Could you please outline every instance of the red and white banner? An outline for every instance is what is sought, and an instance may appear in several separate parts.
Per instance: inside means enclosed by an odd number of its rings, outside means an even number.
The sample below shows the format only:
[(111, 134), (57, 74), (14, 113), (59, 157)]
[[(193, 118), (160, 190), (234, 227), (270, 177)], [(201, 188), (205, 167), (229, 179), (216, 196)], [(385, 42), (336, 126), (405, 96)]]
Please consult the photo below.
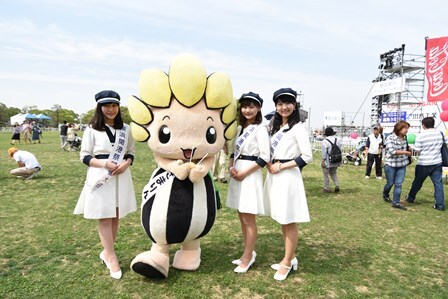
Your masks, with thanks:
[(428, 82), (428, 86), (427, 101), (430, 102), (442, 101), (448, 98), (448, 37), (440, 37), (442, 38), (427, 39), (426, 62), (426, 75)]

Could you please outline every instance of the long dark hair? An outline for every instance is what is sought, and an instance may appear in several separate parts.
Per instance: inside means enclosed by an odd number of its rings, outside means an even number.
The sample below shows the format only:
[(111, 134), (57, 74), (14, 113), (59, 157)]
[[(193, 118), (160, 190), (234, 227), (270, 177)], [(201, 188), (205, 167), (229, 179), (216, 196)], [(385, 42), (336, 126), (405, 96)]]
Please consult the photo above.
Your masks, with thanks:
[[(285, 132), (289, 131), (292, 127), (301, 121), (300, 119), (299, 108), (300, 107), (299, 103), (298, 103), (294, 101), (295, 104), (295, 108), (290, 116), (289, 115), (288, 121), (288, 125), (289, 127)], [(270, 134), (271, 136), (275, 134), (278, 130), (279, 132), (282, 122), (282, 118), (280, 114), (276, 111), (273, 118), (272, 119), (270, 127), (271, 127)], [(282, 102), (294, 103), (290, 101), (289, 101), (286, 100)], [(282, 100), (277, 100), (280, 101)]]
[[(238, 111), (239, 111), (238, 116), (238, 123), (242, 126), (244, 125), (247, 120), (243, 115), (241, 112), (241, 109), (246, 106), (250, 106), (248, 105), (253, 104), (258, 108), (261, 108), (260, 104), (257, 101), (249, 99), (245, 99), (240, 102), (240, 103)], [(255, 119), (254, 124), (261, 124), (262, 122), (262, 116), (261, 111), (262, 110), (258, 111), (256, 116)]]
[[(104, 131), (105, 129), (105, 121), (104, 116), (102, 110), (102, 106), (107, 105), (105, 104), (98, 104), (96, 108), (95, 112), (90, 122), (89, 123), (93, 129), (97, 130), (98, 131)], [(123, 127), (123, 119), (122, 119), (120, 106), (118, 106), (119, 109), (114, 121), (113, 129), (122, 129)]]

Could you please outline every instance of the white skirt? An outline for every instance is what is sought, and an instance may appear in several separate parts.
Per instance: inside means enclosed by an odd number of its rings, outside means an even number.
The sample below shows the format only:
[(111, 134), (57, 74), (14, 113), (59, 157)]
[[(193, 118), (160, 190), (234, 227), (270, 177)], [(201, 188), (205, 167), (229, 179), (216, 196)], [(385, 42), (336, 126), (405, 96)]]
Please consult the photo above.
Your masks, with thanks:
[(93, 219), (116, 218), (116, 208), (119, 208), (119, 218), (123, 218), (128, 214), (137, 210), (135, 194), (130, 168), (118, 176), (114, 176), (107, 182), (104, 185), (92, 192), (92, 188), (95, 183), (105, 175), (107, 174), (107, 170), (104, 168), (89, 167), (87, 174), (86, 181), (74, 211), (74, 214), (83, 214), (85, 219)]
[[(226, 205), (228, 207), (237, 209), (239, 212), (260, 215), (264, 215), (265, 213), (263, 189), (263, 181), (261, 168), (248, 176), (242, 181), (238, 181), (232, 178), (230, 180), (227, 194)], [(239, 170), (244, 169), (254, 163), (254, 161), (242, 160), (238, 159), (234, 165), (234, 169)]]
[(265, 196), (264, 200), (267, 214), (268, 214), (279, 223), (283, 225), (292, 223), (309, 222), (310, 220), (305, 191), (301, 173), (299, 169), (296, 167), (283, 170), (279, 173), (275, 174), (268, 173), (266, 179), (264, 188), (265, 192)]

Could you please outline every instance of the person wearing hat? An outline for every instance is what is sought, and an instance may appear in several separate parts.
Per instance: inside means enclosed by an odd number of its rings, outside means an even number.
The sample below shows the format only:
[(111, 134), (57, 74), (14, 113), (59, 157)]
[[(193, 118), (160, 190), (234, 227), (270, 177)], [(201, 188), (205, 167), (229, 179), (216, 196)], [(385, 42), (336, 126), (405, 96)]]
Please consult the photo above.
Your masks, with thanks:
[(229, 160), (230, 169), (229, 170), (231, 177), (228, 190), (226, 203), (227, 207), (237, 209), (241, 225), (243, 238), (244, 250), (242, 257), (232, 262), (238, 266), (233, 271), (237, 273), (245, 273), (255, 261), (256, 256), (255, 245), (257, 236), (256, 215), (265, 214), (262, 171), (260, 170), (270, 161), (270, 148), (269, 135), (266, 128), (262, 123), (262, 119), (261, 108), (264, 100), (256, 93), (251, 92), (243, 94), (239, 100), (240, 105), (237, 134), (238, 137), (234, 140), (233, 151)]
[(330, 177), (333, 182), (335, 186), (334, 190), (336, 193), (340, 191), (339, 187), (339, 183), (337, 173), (337, 168), (340, 166), (341, 162), (334, 162), (330, 161), (330, 156), (331, 150), (333, 146), (337, 146), (341, 151), (342, 146), (342, 142), (335, 136), (336, 134), (332, 127), (327, 127), (324, 134), (326, 137), (323, 141), (321, 151), (322, 158), (321, 165), (323, 172), (324, 181), (324, 185), (323, 192), (326, 193), (331, 193), (330, 184)]
[(134, 158), (134, 141), (130, 133), (130, 127), (123, 122), (120, 110), (120, 96), (115, 91), (105, 90), (95, 95), (97, 106), (93, 117), (83, 135), (80, 156), (81, 161), (88, 166), (87, 174), (84, 186), (73, 214), (83, 214), (85, 219), (98, 219), (98, 230), (101, 242), (104, 250), (98, 255), (108, 269), (111, 277), (119, 280), (122, 274), (114, 247), (119, 225), (119, 220), (128, 214), (137, 211), (135, 193), (130, 168)]
[(310, 221), (305, 190), (302, 178), (301, 169), (313, 160), (312, 151), (307, 130), (304, 124), (300, 122), (299, 106), (296, 100), (297, 92), (290, 88), (282, 88), (274, 92), (273, 99), (276, 111), (270, 125), (271, 147), (271, 162), (267, 164), (268, 172), (265, 182), (265, 208), (268, 215), (282, 225), (282, 231), (284, 243), (284, 254), (280, 263), (271, 266), (275, 271), (274, 280), (285, 280), (292, 269), (297, 270), (298, 263), (295, 254), (298, 238), (298, 230), (297, 223)]
[(368, 137), (366, 143), (365, 152), (367, 156), (367, 163), (365, 176), (366, 180), (370, 178), (372, 168), (374, 162), (375, 163), (376, 177), (378, 179), (382, 179), (382, 162), (381, 155), (384, 142), (382, 134), (380, 134), (380, 130), (379, 126), (374, 126), (373, 131)]
[(14, 159), (18, 163), (18, 168), (12, 169), (10, 172), (10, 174), (22, 179), (31, 179), (37, 175), (42, 168), (39, 164), (35, 155), (27, 151), (19, 150), (14, 147), (8, 148), (8, 153), (9, 157)]

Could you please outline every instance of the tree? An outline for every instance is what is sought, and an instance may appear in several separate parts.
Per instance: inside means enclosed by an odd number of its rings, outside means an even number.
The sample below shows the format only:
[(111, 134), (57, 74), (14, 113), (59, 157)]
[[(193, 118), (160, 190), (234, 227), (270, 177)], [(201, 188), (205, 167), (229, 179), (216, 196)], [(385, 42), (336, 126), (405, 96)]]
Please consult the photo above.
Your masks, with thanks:
[(124, 123), (130, 124), (132, 120), (128, 109), (126, 106), (122, 106), (120, 110), (121, 110), (121, 113), (123, 120)]
[(60, 110), (62, 109), (61, 105), (57, 104), (56, 104), (51, 107), (51, 110), (55, 112), (51, 117), (52, 117), (55, 122), (56, 122), (55, 127), (57, 127), (60, 122), (59, 123), (60, 117)]
[(35, 110), (37, 110), (37, 106), (36, 105), (32, 105), (30, 106), (24, 106), (21, 110), (22, 113), (34, 113), (30, 111)]
[(0, 126), (6, 126), (9, 121), (9, 116), (8, 118), (7, 111), (8, 109), (6, 105), (0, 102)]
[(18, 108), (12, 107), (8, 107), (3, 103), (0, 102), (0, 126), (6, 126), (10, 125), (10, 117), (15, 116), (13, 115), (19, 114), (21, 110)]

